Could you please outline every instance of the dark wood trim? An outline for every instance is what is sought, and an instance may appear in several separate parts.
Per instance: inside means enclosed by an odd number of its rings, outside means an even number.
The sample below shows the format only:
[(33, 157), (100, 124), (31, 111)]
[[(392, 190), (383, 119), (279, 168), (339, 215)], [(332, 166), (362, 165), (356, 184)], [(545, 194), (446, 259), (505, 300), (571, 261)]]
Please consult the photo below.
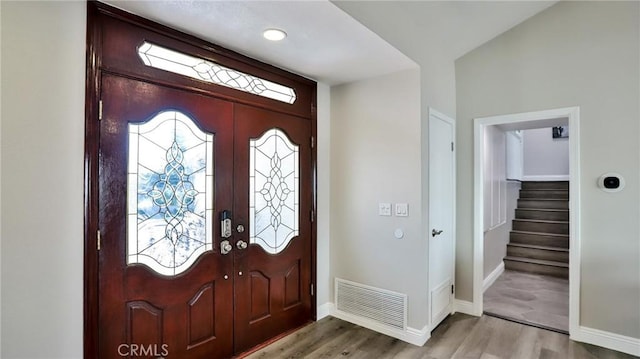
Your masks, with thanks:
[(249, 57), (206, 41), (192, 35), (187, 34), (158, 23), (138, 16), (99, 2), (93, 1), (89, 1), (96, 7), (97, 11), (104, 15), (131, 23), (143, 28), (200, 48), (205, 51), (217, 54), (246, 64), (252, 67), (262, 68), (266, 72), (284, 77), (314, 87), (316, 86), (316, 82), (310, 79), (297, 75), (274, 66)]
[[(139, 80), (250, 105), (304, 118), (311, 120), (312, 136), (316, 139), (312, 154), (313, 197), (312, 208), (317, 217), (317, 87), (315, 81), (288, 72), (157, 23), (95, 1), (87, 1), (87, 14), (85, 110), (84, 198), (84, 327), (83, 354), (85, 358), (99, 358), (99, 312), (98, 279), (99, 258), (97, 249), (98, 213), (99, 209), (98, 192), (99, 158), (99, 103), (101, 96), (101, 78), (103, 74), (110, 73)], [(168, 38), (181, 46), (190, 47), (196, 50), (194, 54), (257, 76), (289, 86), (311, 92), (311, 108), (301, 109), (284, 104), (275, 104), (273, 100), (262, 99), (257, 96), (218, 86), (181, 78), (177, 76), (167, 81), (152, 75), (162, 70), (150, 69), (143, 73), (125, 69), (105, 66), (103, 62), (103, 29), (107, 18), (120, 20)], [(315, 290), (312, 299), (312, 319), (316, 321), (317, 301), (317, 219), (311, 225), (312, 236), (311, 257), (311, 280)]]
[(314, 290), (314, 293), (311, 299), (312, 301), (312, 316), (314, 321), (317, 321), (317, 221), (318, 214), (317, 197), (317, 181), (318, 177), (317, 172), (317, 150), (318, 146), (317, 129), (317, 85), (313, 90), (311, 109), (311, 130), (314, 141), (314, 145), (311, 150), (312, 156), (312, 190), (312, 209), (314, 214), (314, 218), (311, 224), (311, 234), (312, 238), (311, 247), (311, 279)]
[[(114, 26), (114, 22), (127, 26), (134, 26), (141, 34), (136, 38), (130, 37), (131, 43), (124, 44), (120, 42), (117, 46), (118, 52), (131, 51), (130, 62), (125, 64), (120, 61), (114, 61), (114, 58), (122, 58), (121, 53), (117, 56), (109, 56), (114, 52), (109, 52), (109, 37), (102, 38), (104, 50), (103, 59), (101, 70), (119, 74), (125, 76), (154, 82), (233, 101), (288, 114), (292, 114), (310, 119), (311, 115), (308, 107), (303, 103), (309, 100), (309, 94), (316, 86), (315, 82), (301, 76), (293, 74), (210, 43), (192, 36), (142, 18), (98, 2), (90, 2), (96, 6), (98, 12), (105, 18), (103, 27)], [(225, 66), (294, 88), (302, 101), (292, 104), (288, 104), (225, 87), (190, 78), (158, 69), (146, 66), (139, 60), (134, 50), (143, 41), (147, 41), (182, 52), (225, 65)]]
[(98, 270), (97, 235), (98, 225), (98, 169), (99, 147), (98, 104), (100, 93), (99, 71), (101, 58), (100, 40), (101, 34), (97, 7), (89, 5), (87, 9), (86, 85), (85, 92), (85, 140), (84, 173), (84, 278), (84, 336), (83, 353), (85, 358), (98, 358), (99, 323)]

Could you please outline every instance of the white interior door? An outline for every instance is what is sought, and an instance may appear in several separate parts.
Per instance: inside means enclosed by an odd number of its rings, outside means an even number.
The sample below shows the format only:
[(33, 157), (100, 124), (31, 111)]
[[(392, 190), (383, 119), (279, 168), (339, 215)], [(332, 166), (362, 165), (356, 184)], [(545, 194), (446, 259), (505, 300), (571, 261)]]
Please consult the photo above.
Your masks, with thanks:
[(455, 120), (429, 108), (429, 242), (429, 275), (430, 317), (431, 329), (435, 328), (453, 309), (453, 293), (455, 262), (455, 149), (454, 143), (455, 133)]

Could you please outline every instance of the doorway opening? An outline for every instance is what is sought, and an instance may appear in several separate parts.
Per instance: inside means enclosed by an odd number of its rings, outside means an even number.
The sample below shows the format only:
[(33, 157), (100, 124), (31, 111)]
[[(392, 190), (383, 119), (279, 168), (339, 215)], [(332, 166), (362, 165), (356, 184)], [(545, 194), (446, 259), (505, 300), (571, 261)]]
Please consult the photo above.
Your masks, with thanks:
[[(478, 315), (484, 312), (516, 321), (566, 333), (570, 333), (577, 328), (579, 311), (579, 172), (579, 107), (481, 118), (476, 118), (474, 123), (475, 139), (474, 180), (475, 198), (474, 221), (474, 312)], [(568, 176), (528, 177), (520, 171), (507, 170), (507, 159), (495, 153), (505, 155), (508, 141), (523, 135), (515, 131), (548, 132), (549, 139), (556, 134), (551, 128), (560, 126), (571, 129), (570, 137), (560, 139), (568, 145)], [(485, 241), (493, 236), (504, 243), (503, 253), (496, 253)], [(540, 304), (550, 288), (557, 291), (552, 295), (556, 303), (550, 307)], [(547, 315), (541, 314), (545, 309), (555, 314)], [(531, 288), (540, 288), (539, 294)]]

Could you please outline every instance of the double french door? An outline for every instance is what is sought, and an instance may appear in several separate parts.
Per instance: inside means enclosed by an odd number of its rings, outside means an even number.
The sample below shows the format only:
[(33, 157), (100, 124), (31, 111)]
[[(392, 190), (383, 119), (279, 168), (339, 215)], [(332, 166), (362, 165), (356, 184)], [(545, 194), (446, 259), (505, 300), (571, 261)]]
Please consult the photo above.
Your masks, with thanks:
[(207, 95), (105, 73), (101, 79), (102, 118), (99, 126), (98, 223), (100, 247), (98, 258), (98, 351), (101, 358), (140, 357), (197, 358), (228, 358), (312, 320), (311, 289), (312, 248), (311, 239), (312, 180), (311, 125), (308, 119), (216, 98)]

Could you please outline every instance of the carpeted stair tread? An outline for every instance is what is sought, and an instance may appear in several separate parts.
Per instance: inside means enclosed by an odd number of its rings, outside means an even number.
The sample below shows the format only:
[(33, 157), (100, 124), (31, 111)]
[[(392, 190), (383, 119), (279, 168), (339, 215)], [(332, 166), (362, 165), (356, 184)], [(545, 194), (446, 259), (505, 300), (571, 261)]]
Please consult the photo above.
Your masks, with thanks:
[(555, 267), (559, 267), (568, 268), (570, 264), (556, 261), (543, 260), (521, 257), (505, 256), (504, 260), (516, 261), (517, 262), (530, 263), (534, 264), (543, 265)]
[(569, 248), (564, 248), (551, 246), (533, 245), (532, 244), (516, 243), (509, 243), (506, 245), (511, 246), (525, 248), (536, 249), (554, 251), (565, 252), (569, 252)]

